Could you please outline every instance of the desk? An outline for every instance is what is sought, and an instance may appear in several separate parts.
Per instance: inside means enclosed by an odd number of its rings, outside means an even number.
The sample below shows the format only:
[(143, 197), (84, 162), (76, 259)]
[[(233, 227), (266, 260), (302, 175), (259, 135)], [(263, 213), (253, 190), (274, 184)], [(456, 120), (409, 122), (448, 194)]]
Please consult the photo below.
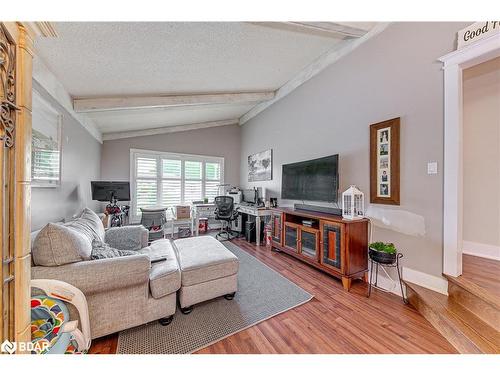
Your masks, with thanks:
[(187, 225), (189, 225), (191, 230), (191, 235), (193, 232), (193, 222), (191, 218), (181, 219), (177, 219), (173, 218), (167, 221), (171, 222), (172, 227), (171, 234), (171, 238), (174, 239), (174, 231), (176, 226)]
[[(260, 208), (253, 206), (235, 204), (235, 209), (240, 213), (245, 214), (256, 217), (256, 245), (260, 247), (261, 225), (261, 217), (271, 216), (271, 210), (264, 207)], [(198, 236), (199, 234), (199, 219), (203, 217), (210, 218), (214, 218), (216, 205), (213, 203), (208, 204), (198, 204), (192, 206), (192, 215), (193, 225), (195, 229), (195, 235)]]
[(255, 217), (256, 229), (256, 245), (260, 247), (261, 229), (261, 217), (271, 216), (271, 210), (264, 207), (259, 208), (254, 206), (240, 205), (236, 205), (236, 209), (239, 213), (243, 213)]
[(194, 229), (194, 233), (197, 237), (199, 234), (199, 218), (215, 218), (215, 209), (216, 207), (214, 203), (208, 203), (206, 204), (193, 204), (191, 208), (191, 217), (193, 224)]

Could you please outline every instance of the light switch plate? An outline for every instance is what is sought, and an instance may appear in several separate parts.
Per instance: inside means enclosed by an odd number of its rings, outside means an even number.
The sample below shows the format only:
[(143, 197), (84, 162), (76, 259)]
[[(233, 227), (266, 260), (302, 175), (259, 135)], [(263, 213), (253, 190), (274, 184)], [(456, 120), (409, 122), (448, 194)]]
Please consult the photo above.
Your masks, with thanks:
[(433, 174), (437, 174), (438, 172), (438, 163), (436, 162), (429, 162), (427, 165), (427, 172), (429, 175)]

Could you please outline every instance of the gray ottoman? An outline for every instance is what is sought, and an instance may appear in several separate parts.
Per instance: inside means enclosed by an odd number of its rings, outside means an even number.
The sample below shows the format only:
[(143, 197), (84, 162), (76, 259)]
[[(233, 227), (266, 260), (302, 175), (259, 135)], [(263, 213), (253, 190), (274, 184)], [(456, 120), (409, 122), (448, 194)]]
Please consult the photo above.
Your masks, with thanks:
[(237, 275), (239, 267), (239, 263), (238, 258), (216, 239), (210, 236), (201, 236), (175, 240), (174, 243), (176, 247), (181, 274), (181, 287), (179, 291), (179, 299), (181, 311), (186, 314), (192, 311), (193, 305), (205, 301), (218, 297), (223, 296), (227, 299), (232, 299), (237, 289)]

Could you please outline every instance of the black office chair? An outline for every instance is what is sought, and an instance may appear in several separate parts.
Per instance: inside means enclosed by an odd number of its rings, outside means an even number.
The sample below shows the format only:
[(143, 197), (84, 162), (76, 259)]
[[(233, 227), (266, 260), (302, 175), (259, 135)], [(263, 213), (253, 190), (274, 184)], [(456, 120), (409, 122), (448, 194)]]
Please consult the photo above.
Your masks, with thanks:
[(228, 240), (234, 238), (233, 231), (230, 229), (231, 223), (237, 219), (238, 213), (234, 208), (234, 201), (233, 197), (227, 196), (217, 196), (214, 201), (216, 206), (215, 211), (215, 219), (222, 221), (222, 226), (219, 232), (217, 233), (216, 238), (223, 240)]

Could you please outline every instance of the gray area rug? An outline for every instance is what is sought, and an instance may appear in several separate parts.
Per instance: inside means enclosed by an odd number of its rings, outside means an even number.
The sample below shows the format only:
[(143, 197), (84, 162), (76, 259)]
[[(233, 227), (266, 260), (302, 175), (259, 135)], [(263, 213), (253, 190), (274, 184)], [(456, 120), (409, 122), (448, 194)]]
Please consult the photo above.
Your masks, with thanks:
[(239, 258), (240, 264), (238, 283), (238, 291), (233, 301), (228, 301), (222, 297), (196, 305), (192, 313), (184, 316), (178, 309), (172, 323), (165, 327), (156, 322), (151, 323), (120, 332), (118, 340), (117, 354), (185, 354), (194, 352), (220, 340), (272, 317), (309, 301), (313, 296), (237, 246), (229, 242), (222, 243)]

